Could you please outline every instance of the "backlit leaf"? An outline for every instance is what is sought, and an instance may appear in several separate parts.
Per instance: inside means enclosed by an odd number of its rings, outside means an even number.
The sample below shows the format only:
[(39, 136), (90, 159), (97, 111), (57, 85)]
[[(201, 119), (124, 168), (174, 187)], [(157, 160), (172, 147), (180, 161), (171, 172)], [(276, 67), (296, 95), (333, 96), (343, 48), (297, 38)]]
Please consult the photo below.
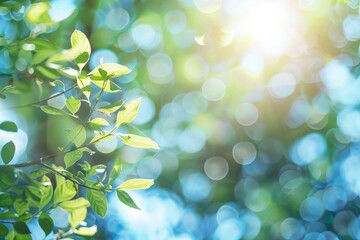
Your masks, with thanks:
[(74, 233), (81, 236), (85, 236), (90, 237), (96, 234), (97, 230), (97, 226), (95, 225), (91, 227), (81, 227), (78, 229), (74, 229)]
[(70, 217), (69, 221), (72, 228), (76, 228), (81, 222), (85, 220), (87, 213), (87, 208), (85, 207), (79, 207), (79, 208), (71, 210), (70, 213)]
[(154, 183), (155, 182), (151, 179), (131, 179), (129, 180), (128, 180), (118, 186), (117, 189), (124, 190), (132, 190), (147, 189), (153, 185)]
[(77, 84), (80, 90), (81, 90), (88, 100), (89, 100), (90, 96), (91, 86), (90, 78), (82, 78), (78, 77), (77, 80)]
[(71, 199), (76, 195), (77, 191), (75, 187), (73, 182), (66, 180), (58, 185), (55, 190), (54, 195), (54, 204), (70, 200)]
[(138, 109), (141, 103), (141, 98), (137, 98), (137, 99), (131, 101), (126, 104), (125, 103), (124, 109), (120, 110), (117, 115), (116, 122), (116, 127), (118, 127), (122, 124), (125, 123), (129, 123), (133, 121), (136, 117), (138, 112)]
[(120, 137), (123, 143), (129, 146), (140, 148), (144, 148), (159, 149), (159, 148), (158, 144), (154, 141), (152, 139), (136, 135), (132, 134), (115, 134)]
[(42, 111), (48, 114), (53, 115), (69, 115), (69, 114), (62, 110), (57, 108), (45, 105), (40, 107)]
[(66, 105), (69, 111), (73, 114), (75, 114), (80, 108), (81, 104), (80, 100), (75, 98), (71, 96), (70, 98), (66, 99)]
[(96, 109), (98, 110), (96, 111), (108, 113), (112, 113), (116, 111), (123, 105), (124, 101), (125, 100), (120, 100), (122, 101), (119, 101), (115, 103)]
[(82, 197), (78, 198), (73, 200), (62, 202), (59, 206), (64, 209), (70, 211), (72, 211), (82, 207), (89, 207), (90, 205), (89, 201), (86, 199)]
[(118, 85), (113, 82), (109, 80), (104, 81), (102, 80), (95, 80), (91, 78), (90, 77), (91, 82), (97, 86), (101, 88), (106, 92), (119, 92), (121, 89)]
[(103, 126), (109, 126), (109, 124), (105, 119), (101, 118), (97, 118), (93, 119), (89, 122), (92, 127), (97, 128)]
[(117, 158), (115, 161), (115, 162), (109, 176), (108, 184), (110, 184), (114, 181), (116, 180), (116, 179), (119, 175), (122, 169), (122, 162), (120, 158)]
[(79, 52), (79, 54), (75, 60), (80, 70), (81, 70), (88, 61), (91, 54), (91, 47), (89, 41), (86, 36), (85, 34), (78, 30), (76, 30), (72, 33), (71, 38), (71, 42), (72, 48), (74, 48), (78, 50)]
[(131, 71), (128, 67), (115, 63), (104, 63), (99, 66), (98, 66), (88, 74), (97, 77), (103, 77), (100, 72), (101, 70), (99, 69), (106, 71), (107, 75), (107, 77), (118, 77), (122, 76), (131, 72)]
[(67, 132), (67, 136), (69, 140), (70, 141), (74, 143), (76, 147), (79, 147), (85, 142), (86, 138), (86, 132), (85, 128), (81, 125), (78, 125), (78, 126), (71, 130)]

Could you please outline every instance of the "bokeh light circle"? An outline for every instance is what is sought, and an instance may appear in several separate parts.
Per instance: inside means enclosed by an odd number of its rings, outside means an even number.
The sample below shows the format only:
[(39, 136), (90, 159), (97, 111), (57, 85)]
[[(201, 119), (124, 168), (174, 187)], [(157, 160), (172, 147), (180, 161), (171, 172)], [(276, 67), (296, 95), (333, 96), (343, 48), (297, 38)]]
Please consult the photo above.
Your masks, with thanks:
[(227, 174), (229, 170), (229, 166), (225, 158), (215, 156), (208, 159), (206, 161), (204, 165), (204, 170), (206, 174), (210, 179), (215, 180), (220, 180), (224, 178)]
[(254, 124), (258, 119), (259, 115), (259, 112), (257, 108), (254, 104), (250, 103), (241, 103), (236, 110), (235, 116), (238, 123), (244, 126), (250, 126)]
[(235, 161), (240, 164), (242, 165), (246, 165), (251, 163), (255, 160), (257, 153), (257, 151), (255, 147), (252, 143), (244, 141), (236, 144), (234, 146), (232, 150), (232, 154)]

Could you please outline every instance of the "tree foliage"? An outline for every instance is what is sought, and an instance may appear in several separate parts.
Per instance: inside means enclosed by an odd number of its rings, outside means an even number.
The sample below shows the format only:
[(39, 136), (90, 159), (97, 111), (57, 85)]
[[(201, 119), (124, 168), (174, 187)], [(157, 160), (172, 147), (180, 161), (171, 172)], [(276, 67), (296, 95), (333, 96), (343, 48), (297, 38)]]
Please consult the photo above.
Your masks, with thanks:
[[(96, 226), (85, 227), (82, 223), (86, 218), (89, 207), (100, 217), (105, 217), (107, 212), (107, 193), (115, 191), (120, 201), (132, 208), (139, 208), (126, 191), (149, 188), (154, 182), (149, 179), (131, 179), (116, 186), (112, 185), (122, 170), (122, 163), (118, 158), (114, 163), (112, 169), (108, 170), (105, 164), (94, 164), (89, 160), (89, 156), (97, 153), (96, 145), (113, 138), (118, 138), (126, 145), (139, 148), (160, 149), (156, 142), (146, 137), (120, 132), (122, 126), (130, 123), (136, 118), (141, 102), (140, 98), (131, 101), (119, 100), (104, 106), (99, 106), (99, 100), (107, 94), (120, 91), (119, 87), (111, 79), (128, 74), (131, 70), (125, 66), (114, 63), (101, 63), (95, 68), (88, 72), (84, 70), (91, 54), (91, 47), (86, 35), (79, 30), (75, 30), (70, 37), (71, 48), (59, 51), (48, 41), (37, 38), (27, 39), (16, 44), (26, 49), (29, 56), (29, 65), (27, 69), (20, 73), (37, 85), (41, 92), (44, 85), (61, 89), (60, 93), (26, 105), (10, 107), (12, 110), (35, 106), (37, 114), (46, 113), (49, 119), (56, 118), (63, 119), (72, 123), (69, 129), (63, 133), (69, 138), (67, 144), (59, 147), (55, 153), (22, 163), (12, 163), (17, 146), (12, 140), (1, 146), (1, 158), (4, 165), (0, 165), (0, 236), (9, 239), (30, 239), (31, 228), (26, 224), (33, 219), (37, 219), (46, 236), (53, 231), (54, 223), (50, 215), (51, 211), (56, 208), (61, 208), (69, 212), (70, 229), (58, 237), (65, 237), (73, 234), (85, 236), (93, 236), (96, 232)], [(22, 93), (21, 82), (14, 82), (2, 88), (1, 93), (2, 98), (6, 98), (10, 95)], [(48, 105), (45, 101), (58, 97), (67, 94), (64, 108)], [(0, 131), (13, 132), (18, 131), (18, 127), (13, 121), (5, 121), (0, 124)], [(105, 118), (109, 115), (115, 115), (115, 122), (110, 122)], [(55, 158), (61, 159), (59, 164), (51, 161)], [(47, 7), (42, 2), (37, 8)], [(95, 112), (105, 117), (94, 117)], [(70, 81), (71, 86), (66, 88)]]

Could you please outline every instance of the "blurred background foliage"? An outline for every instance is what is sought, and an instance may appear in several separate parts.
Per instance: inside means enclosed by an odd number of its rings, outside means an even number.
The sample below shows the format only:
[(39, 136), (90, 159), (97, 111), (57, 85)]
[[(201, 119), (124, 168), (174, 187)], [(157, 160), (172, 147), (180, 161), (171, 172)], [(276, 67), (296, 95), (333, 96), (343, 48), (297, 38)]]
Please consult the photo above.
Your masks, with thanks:
[[(156, 179), (156, 186), (142, 193), (132, 194), (142, 212), (119, 205), (115, 195), (109, 197), (110, 205), (106, 219), (97, 219), (90, 213), (86, 222), (99, 225), (96, 239), (360, 239), (359, 197), (360, 191), (360, 111), (359, 48), (360, 30), (359, 1), (321, 0), (181, 0), (172, 1), (148, 0), (88, 0), (64, 0), (42, 1), (19, 0), (0, 3), (0, 86), (2, 97), (7, 93), (21, 91), (21, 95), (6, 95), (7, 99), (0, 101), (1, 106), (25, 104), (62, 91), (55, 81), (61, 79), (52, 66), (34, 65), (34, 58), (39, 61), (49, 52), (70, 47), (68, 40), (74, 28), (83, 31), (90, 40), (93, 53), (89, 63), (91, 70), (102, 61), (120, 63), (132, 69), (130, 74), (114, 80), (122, 89), (122, 97), (128, 100), (141, 96), (143, 100), (138, 117), (130, 128), (156, 140), (162, 149), (157, 153), (123, 146), (120, 151), (113, 151), (121, 143), (113, 140), (97, 146), (102, 155), (92, 156), (92, 161), (101, 162), (120, 156), (125, 165), (122, 177), (135, 176)], [(23, 127), (16, 133), (0, 138), (1, 145), (12, 138), (18, 147), (14, 161), (26, 161), (53, 151), (65, 143), (64, 128), (72, 123), (45, 119), (30, 108), (0, 112), (0, 120), (13, 120)], [(52, 216), (58, 229), (65, 228), (66, 213), (55, 211)], [(60, 108), (64, 107), (64, 95), (50, 100), (48, 104)], [(41, 231), (33, 231), (34, 239), (40, 239)], [(72, 80), (64, 80), (65, 86), (72, 86)], [(6, 89), (9, 84), (17, 88)], [(110, 93), (107, 102), (113, 101)]]

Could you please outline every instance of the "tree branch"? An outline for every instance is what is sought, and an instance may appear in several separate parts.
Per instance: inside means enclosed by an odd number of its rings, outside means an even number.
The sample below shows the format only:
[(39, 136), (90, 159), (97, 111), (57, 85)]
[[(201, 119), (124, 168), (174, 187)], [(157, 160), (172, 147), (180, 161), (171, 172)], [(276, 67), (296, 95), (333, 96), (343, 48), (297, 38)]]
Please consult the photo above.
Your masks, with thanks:
[(59, 96), (73, 89), (78, 85), (76, 84), (75, 84), (69, 88), (47, 98), (40, 100), (36, 102), (31, 103), (23, 105), (10, 107), (5, 110), (8, 110), (17, 109), (33, 106), (44, 102)]

